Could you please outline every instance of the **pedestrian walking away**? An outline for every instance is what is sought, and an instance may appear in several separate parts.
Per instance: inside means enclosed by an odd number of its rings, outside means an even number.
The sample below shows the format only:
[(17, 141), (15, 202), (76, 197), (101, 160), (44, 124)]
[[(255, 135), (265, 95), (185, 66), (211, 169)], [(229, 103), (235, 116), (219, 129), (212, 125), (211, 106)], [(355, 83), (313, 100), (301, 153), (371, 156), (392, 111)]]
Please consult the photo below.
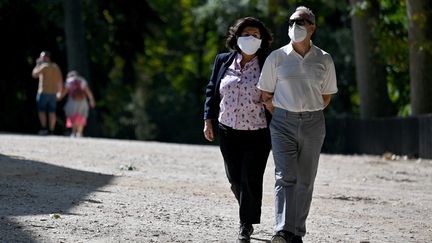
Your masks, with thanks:
[(335, 68), (332, 58), (329, 54), (316, 46), (311, 42), (311, 38), (316, 29), (315, 15), (309, 8), (301, 6), (290, 16), (288, 33), (291, 40), (290, 43), (272, 52), (268, 57), (265, 63), (259, 80), (258, 87), (262, 92), (262, 98), (267, 108), (273, 112), (273, 116), (270, 126), (272, 149), (275, 165), (275, 233), (272, 239), (272, 243), (301, 242), (306, 233), (306, 220), (309, 212), (321, 148), (325, 137), (325, 123), (323, 111), (330, 101), (331, 95), (337, 92)]
[[(44, 50), (36, 60), (36, 65), (33, 70), (32, 73), (33, 78), (38, 78), (39, 82), (36, 100), (37, 102), (38, 115), (41, 127), (39, 134), (42, 135), (53, 134), (55, 128), (56, 122), (56, 113), (57, 101), (56, 96), (59, 96), (62, 89), (63, 84), (63, 80), (61, 71), (57, 64), (51, 61), (50, 53)], [(48, 122), (47, 119), (47, 114), (48, 116)]]
[(89, 108), (95, 108), (95, 102), (93, 94), (86, 80), (82, 77), (81, 77), (77, 71), (70, 71), (67, 75), (65, 86), (59, 99), (62, 99), (67, 93), (68, 97), (64, 109), (67, 117), (66, 122), (66, 127), (71, 129), (71, 137), (82, 137), (83, 135), (84, 129), (87, 123), (87, 119), (89, 112)]

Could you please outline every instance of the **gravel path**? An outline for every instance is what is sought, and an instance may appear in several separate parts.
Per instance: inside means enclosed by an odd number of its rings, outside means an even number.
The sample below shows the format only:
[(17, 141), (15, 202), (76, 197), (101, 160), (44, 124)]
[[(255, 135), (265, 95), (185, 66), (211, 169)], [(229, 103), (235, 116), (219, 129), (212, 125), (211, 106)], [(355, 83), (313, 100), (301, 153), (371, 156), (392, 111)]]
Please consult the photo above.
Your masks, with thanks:
[[(45, 137), (35, 136), (0, 134), (0, 243), (9, 242), (235, 242), (238, 228), (237, 206), (226, 179), (221, 155), (217, 146), (205, 146), (88, 138), (74, 139), (68, 137), (52, 136)], [(323, 154), (321, 158), (310, 215), (308, 219), (308, 232), (303, 242), (432, 242), (432, 160), (385, 159), (377, 156), (348, 156)], [(265, 175), (262, 223), (256, 226), (252, 242), (269, 242), (273, 231), (273, 161), (270, 155)]]

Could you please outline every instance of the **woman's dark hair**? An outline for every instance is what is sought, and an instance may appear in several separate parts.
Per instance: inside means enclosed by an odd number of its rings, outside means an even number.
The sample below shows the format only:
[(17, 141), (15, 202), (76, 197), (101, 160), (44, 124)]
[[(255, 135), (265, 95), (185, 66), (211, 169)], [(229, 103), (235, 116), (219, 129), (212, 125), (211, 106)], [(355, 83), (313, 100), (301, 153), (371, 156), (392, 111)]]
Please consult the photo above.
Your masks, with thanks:
[(229, 49), (234, 50), (241, 52), (240, 48), (237, 45), (237, 39), (246, 27), (255, 27), (259, 29), (262, 41), (261, 45), (256, 54), (259, 56), (266, 55), (273, 40), (272, 32), (259, 20), (253, 17), (243, 17), (245, 18), (238, 19), (235, 24), (230, 27), (227, 34), (225, 46)]

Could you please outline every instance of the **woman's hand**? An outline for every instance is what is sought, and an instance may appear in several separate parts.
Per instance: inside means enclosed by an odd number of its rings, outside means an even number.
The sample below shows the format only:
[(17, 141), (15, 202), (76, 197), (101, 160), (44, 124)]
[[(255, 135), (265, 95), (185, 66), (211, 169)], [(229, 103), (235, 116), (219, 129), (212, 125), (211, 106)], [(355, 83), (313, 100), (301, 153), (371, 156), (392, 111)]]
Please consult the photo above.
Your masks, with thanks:
[(89, 104), (91, 108), (95, 108), (96, 104), (94, 100), (95, 99), (89, 99)]
[(205, 138), (209, 141), (214, 141), (214, 132), (212, 122), (212, 120), (208, 119), (204, 121), (204, 130), (203, 130)]

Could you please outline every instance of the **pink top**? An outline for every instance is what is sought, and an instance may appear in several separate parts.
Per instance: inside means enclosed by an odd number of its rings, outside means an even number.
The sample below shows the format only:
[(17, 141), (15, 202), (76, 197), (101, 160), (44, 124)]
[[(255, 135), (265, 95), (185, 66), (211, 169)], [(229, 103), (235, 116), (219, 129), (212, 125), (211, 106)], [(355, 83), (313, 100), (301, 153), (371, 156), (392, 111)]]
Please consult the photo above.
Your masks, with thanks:
[(257, 56), (256, 57), (244, 65), (243, 69), (241, 69), (240, 62), (242, 58), (241, 54), (238, 54), (232, 64), (230, 65), (221, 81), (220, 88), (221, 101), (220, 104), (219, 122), (227, 126), (237, 130), (256, 130), (268, 127), (267, 126), (264, 108), (260, 100), (261, 92), (256, 86), (260, 75), (260, 69)]

